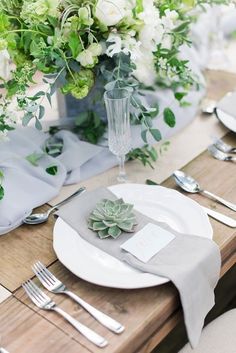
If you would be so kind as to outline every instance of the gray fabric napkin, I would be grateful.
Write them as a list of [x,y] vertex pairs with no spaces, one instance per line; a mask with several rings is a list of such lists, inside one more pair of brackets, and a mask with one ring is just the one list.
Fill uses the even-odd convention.
[[132,255],[121,249],[119,246],[133,236],[133,233],[124,233],[116,240],[109,238],[101,240],[94,232],[88,229],[87,222],[90,213],[94,208],[99,200],[106,198],[112,200],[117,199],[115,195],[105,188],[101,188],[91,192],[86,192],[79,197],[61,208],[57,214],[76,230],[83,239],[107,253],[141,271],[166,277],[172,281],[179,291],[184,314],[184,318],[190,343],[193,347],[197,346],[204,323],[205,318],[210,309],[214,306],[214,289],[218,281],[219,277],[221,261],[219,249],[215,243],[209,239],[191,235],[186,235],[178,233],[165,224],[157,222],[135,211],[138,223],[136,231],[140,230],[148,223],[156,224],[167,230],[171,231],[175,235],[175,239],[170,242],[166,247],[159,252],[146,263],[144,263]]

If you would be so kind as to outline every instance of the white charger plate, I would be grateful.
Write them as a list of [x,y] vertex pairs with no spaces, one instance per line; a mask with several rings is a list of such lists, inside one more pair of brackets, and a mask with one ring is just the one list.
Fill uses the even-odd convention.
[[[59,260],[73,273],[77,276],[89,282],[103,286],[117,288],[129,289],[150,287],[162,284],[168,282],[167,278],[161,277],[138,271],[104,252],[90,244],[80,237],[78,233],[59,217],[55,224],[53,235],[53,246]],[[120,184],[108,188],[118,197],[122,197],[127,202],[134,204],[136,210],[158,221],[164,222],[177,231],[204,237],[212,239],[213,235],[213,231],[207,215],[197,203],[176,191],[159,186],[153,186],[134,184]]]

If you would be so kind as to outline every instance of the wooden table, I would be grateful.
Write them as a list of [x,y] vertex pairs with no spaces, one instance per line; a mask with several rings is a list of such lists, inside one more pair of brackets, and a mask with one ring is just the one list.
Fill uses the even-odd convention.
[[[7,289],[11,294],[9,298],[0,304],[0,344],[6,348],[12,353],[95,353],[103,351],[105,353],[146,353],[152,351],[182,319],[182,314],[177,290],[170,283],[157,287],[138,290],[124,290],[104,288],[86,282],[74,276],[58,261],[53,250],[52,239],[52,233],[54,222],[52,216],[47,224],[32,227],[24,225],[0,238],[0,285]],[[76,293],[101,310],[112,316],[125,325],[126,329],[122,335],[118,336],[111,333],[100,325],[75,303],[61,295],[50,295],[64,309],[81,321],[105,337],[109,342],[108,347],[102,350],[91,344],[79,334],[67,323],[56,314],[42,311],[37,309],[26,296],[21,287],[22,282],[33,277],[31,266],[38,258],[43,262]],[[204,152],[185,166],[183,169],[197,179],[206,188],[236,203],[236,164],[224,163],[211,158],[208,153]],[[211,219],[214,232],[214,239],[220,248],[222,257],[221,277],[235,264],[236,230],[227,227]],[[192,198],[201,204],[217,210],[235,218],[235,213],[199,195],[191,195]],[[224,138],[227,143],[235,144],[235,135],[231,133]],[[169,178],[162,185],[175,189],[174,181]],[[146,180],[145,169],[142,176],[142,183]],[[47,209],[47,204],[39,209],[41,211]],[[97,183],[102,179],[98,176]],[[158,177],[158,167],[155,172]]]

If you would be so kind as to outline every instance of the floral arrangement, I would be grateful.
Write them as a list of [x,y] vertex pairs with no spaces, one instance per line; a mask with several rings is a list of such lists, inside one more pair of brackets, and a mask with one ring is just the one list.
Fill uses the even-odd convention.
[[131,204],[125,203],[122,199],[118,199],[114,201],[108,199],[104,199],[97,203],[95,209],[91,213],[89,217],[88,224],[88,228],[92,230],[97,233],[100,239],[104,239],[110,237],[116,239],[124,232],[130,233],[134,232],[134,229],[137,224],[135,215],[132,211],[134,206]]
[[[176,99],[184,104],[184,98],[190,87],[196,83],[196,79],[189,69],[187,61],[179,59],[179,47],[185,43],[190,44],[189,29],[192,18],[192,10],[199,5],[226,2],[222,0],[0,0],[0,82],[2,90],[0,105],[0,134],[4,136],[17,123],[16,108],[20,114],[23,125],[27,125],[34,118],[36,128],[41,129],[41,120],[45,112],[43,104],[44,98],[51,102],[51,95],[59,88],[63,94],[70,94],[78,99],[86,97],[94,86],[96,80],[100,81],[107,90],[117,87],[125,87],[131,91],[132,119],[133,123],[140,123],[143,140],[147,142],[147,132],[151,134],[158,142],[161,138],[161,132],[153,128],[152,119],[162,113],[165,121],[172,128],[175,124],[174,114],[168,107],[161,113],[157,107],[144,107],[140,98],[142,88],[154,89],[157,84],[170,87],[174,90]],[[34,75],[38,70],[44,75],[43,81],[48,85],[47,91],[41,91],[32,96],[28,92],[28,87],[34,83]],[[8,65],[10,59],[12,64]]]

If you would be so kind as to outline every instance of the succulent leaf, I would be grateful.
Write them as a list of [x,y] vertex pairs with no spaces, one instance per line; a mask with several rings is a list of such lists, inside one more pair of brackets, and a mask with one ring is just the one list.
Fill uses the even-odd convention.
[[102,239],[109,237],[111,237],[115,239],[120,236],[124,232],[134,232],[134,228],[137,224],[135,215],[136,214],[132,213],[133,208],[133,204],[126,204],[123,199],[119,199],[112,201],[107,199],[103,199],[97,204],[95,208],[91,213],[88,222],[88,228],[98,233],[98,236]]

